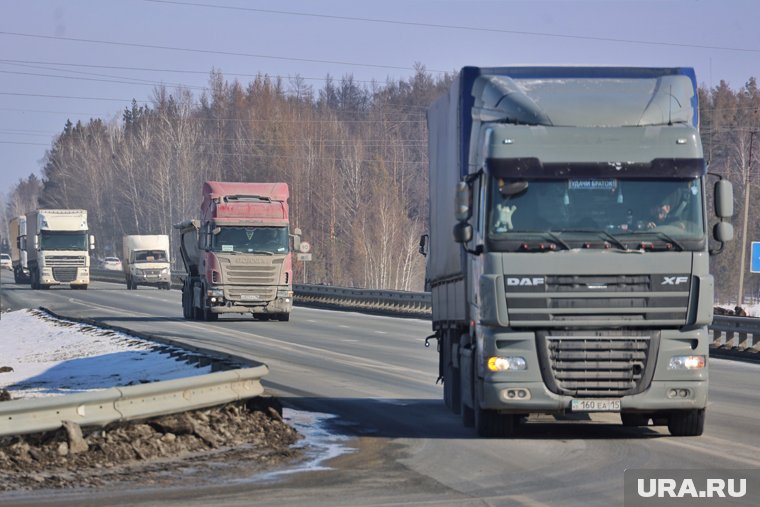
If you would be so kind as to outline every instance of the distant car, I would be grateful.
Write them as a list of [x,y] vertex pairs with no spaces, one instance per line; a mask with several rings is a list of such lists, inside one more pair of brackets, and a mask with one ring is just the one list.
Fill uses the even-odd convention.
[[105,257],[101,265],[102,268],[107,270],[122,271],[122,263],[120,259],[116,257]]
[[0,268],[4,268],[9,270],[13,270],[12,264],[12,260],[9,254],[3,253],[4,254],[0,254]]

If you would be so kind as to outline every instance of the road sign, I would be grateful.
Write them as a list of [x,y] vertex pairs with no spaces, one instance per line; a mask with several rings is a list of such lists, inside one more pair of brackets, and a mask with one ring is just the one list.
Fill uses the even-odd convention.
[[751,273],[760,273],[760,242],[751,242]]
[[297,260],[300,261],[311,261],[312,259],[312,254],[310,253],[297,253]]

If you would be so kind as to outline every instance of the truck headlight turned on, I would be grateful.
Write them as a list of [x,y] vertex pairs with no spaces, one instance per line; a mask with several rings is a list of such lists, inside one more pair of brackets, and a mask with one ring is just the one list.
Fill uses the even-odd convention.
[[[483,436],[509,436],[520,419],[532,413],[619,412],[624,425],[667,424],[672,435],[700,435],[703,430],[707,397],[708,326],[713,316],[713,278],[709,272],[709,243],[706,201],[707,175],[699,133],[696,79],[692,68],[465,67],[449,90],[428,110],[430,178],[430,233],[420,246],[427,256],[426,284],[432,291],[434,337],[438,338],[445,404]],[[719,177],[714,186],[717,223],[712,236],[720,245],[732,239],[733,229],[725,220],[733,214],[731,184]]]

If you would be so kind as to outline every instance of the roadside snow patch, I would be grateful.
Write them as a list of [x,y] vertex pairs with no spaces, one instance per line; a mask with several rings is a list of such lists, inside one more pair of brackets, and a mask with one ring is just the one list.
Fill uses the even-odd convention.
[[129,335],[73,322],[55,319],[39,311],[33,310],[20,310],[2,314],[0,321],[0,370],[13,369],[0,374],[0,389],[7,389],[14,399],[50,396],[77,393],[101,389],[194,376],[211,372],[211,366],[198,368],[168,354],[179,350],[149,342]]

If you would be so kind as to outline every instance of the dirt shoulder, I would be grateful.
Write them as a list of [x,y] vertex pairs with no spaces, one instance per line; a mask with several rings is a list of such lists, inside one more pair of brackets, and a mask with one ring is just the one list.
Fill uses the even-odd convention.
[[260,472],[274,469],[299,460],[303,451],[290,447],[302,437],[282,419],[281,405],[275,398],[258,397],[244,402],[236,402],[216,407],[136,422],[112,424],[102,428],[81,428],[75,424],[67,424],[57,431],[10,437],[0,437],[0,491],[9,491],[66,488],[90,488],[139,485],[172,485],[190,480],[197,485],[217,483],[225,477],[252,476]]

